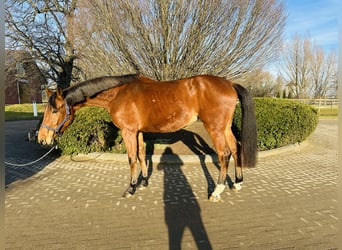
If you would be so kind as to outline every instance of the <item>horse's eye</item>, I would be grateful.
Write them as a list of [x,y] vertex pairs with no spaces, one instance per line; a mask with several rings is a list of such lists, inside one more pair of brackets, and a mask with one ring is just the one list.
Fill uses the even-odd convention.
[[53,109],[52,112],[53,114],[57,113],[58,110],[57,109]]

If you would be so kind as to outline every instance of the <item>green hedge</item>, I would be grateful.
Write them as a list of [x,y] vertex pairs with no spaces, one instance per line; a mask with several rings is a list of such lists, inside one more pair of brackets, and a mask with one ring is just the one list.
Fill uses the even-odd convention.
[[125,147],[123,142],[122,144],[122,139],[120,131],[114,126],[108,113],[105,109],[96,107],[84,107],[76,112],[74,121],[65,131],[58,141],[58,146],[63,155],[69,155],[81,153],[100,152],[107,151],[119,153],[125,152]]
[[[257,127],[258,147],[259,151],[272,149],[287,145],[304,141],[315,129],[317,125],[319,115],[316,109],[308,105],[288,100],[273,98],[256,98],[254,101]],[[237,133],[237,138],[239,135],[239,129],[241,126],[241,110],[239,104],[235,112],[234,123]]]
[[[272,98],[254,98],[257,127],[258,139],[258,150],[267,150],[277,148],[286,145],[301,142],[307,138],[315,129],[318,122],[318,111],[308,105],[288,100]],[[58,145],[64,155],[107,151],[111,152],[122,153],[126,151],[120,132],[112,123],[109,115],[107,111],[101,108],[93,107],[86,107],[77,111],[74,121],[59,140]],[[241,126],[241,110],[238,104],[235,114],[233,125],[235,134],[239,139],[239,129]]]

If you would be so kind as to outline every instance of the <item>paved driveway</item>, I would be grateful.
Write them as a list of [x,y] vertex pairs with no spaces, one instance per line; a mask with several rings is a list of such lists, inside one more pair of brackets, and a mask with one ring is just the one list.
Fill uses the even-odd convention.
[[[113,161],[77,159],[52,155],[37,164],[27,167],[18,167],[6,166],[5,215],[6,249],[164,249],[181,247],[185,249],[329,249],[337,248],[337,181],[338,177],[337,154],[337,120],[321,120],[315,133],[310,136],[304,145],[272,155],[262,155],[256,168],[245,170],[245,182],[241,191],[237,193],[226,189],[222,196],[223,201],[219,203],[210,203],[207,198],[218,176],[216,165],[203,159],[190,163],[184,161],[182,156],[175,154],[173,163],[152,162],[150,184],[146,190],[138,190],[133,198],[125,199],[120,196],[128,184],[129,172],[127,163],[119,161]],[[45,152],[27,141],[23,147],[12,141],[16,139],[8,134],[12,130],[24,138],[26,129],[10,129],[17,123],[6,123],[6,161],[28,161]]]

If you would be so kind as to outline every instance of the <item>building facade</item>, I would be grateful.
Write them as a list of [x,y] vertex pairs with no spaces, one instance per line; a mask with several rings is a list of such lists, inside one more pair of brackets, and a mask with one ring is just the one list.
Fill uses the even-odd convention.
[[5,68],[6,72],[5,93],[5,104],[15,104],[30,103],[34,102],[41,103],[45,93],[46,80],[37,65],[28,52],[20,50],[22,51],[6,51],[6,55]]

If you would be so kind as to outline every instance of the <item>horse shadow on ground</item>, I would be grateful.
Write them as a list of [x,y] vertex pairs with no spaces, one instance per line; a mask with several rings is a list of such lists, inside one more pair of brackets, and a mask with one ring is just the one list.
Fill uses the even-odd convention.
[[[163,197],[164,203],[165,221],[168,227],[168,231],[169,249],[181,249],[182,240],[186,227],[190,230],[198,249],[212,249],[212,247],[205,229],[201,216],[201,209],[193,192],[190,185],[181,168],[183,164],[182,160],[175,154],[173,152],[171,148],[167,147],[161,157],[161,160],[157,167],[158,170],[164,172],[164,192]],[[172,164],[167,163],[171,156],[173,157]]]
[[[207,181],[207,185],[208,199],[215,188],[216,184],[209,172],[205,162],[206,158],[209,157],[212,159],[212,162],[219,171],[220,167],[218,160],[217,155],[214,149],[208,145],[208,144],[202,137],[195,133],[184,129],[175,132],[169,133],[144,133],[144,140],[146,144],[146,160],[148,164],[149,176],[151,176],[153,170],[153,166],[152,157],[154,153],[155,144],[165,144],[169,145],[180,141],[190,149],[199,159],[200,165],[203,172]],[[179,158],[177,155],[173,154],[168,155],[164,150],[163,156],[161,160],[165,160],[171,163],[173,157]],[[228,174],[226,180],[229,187],[231,188],[234,184],[229,175]]]

